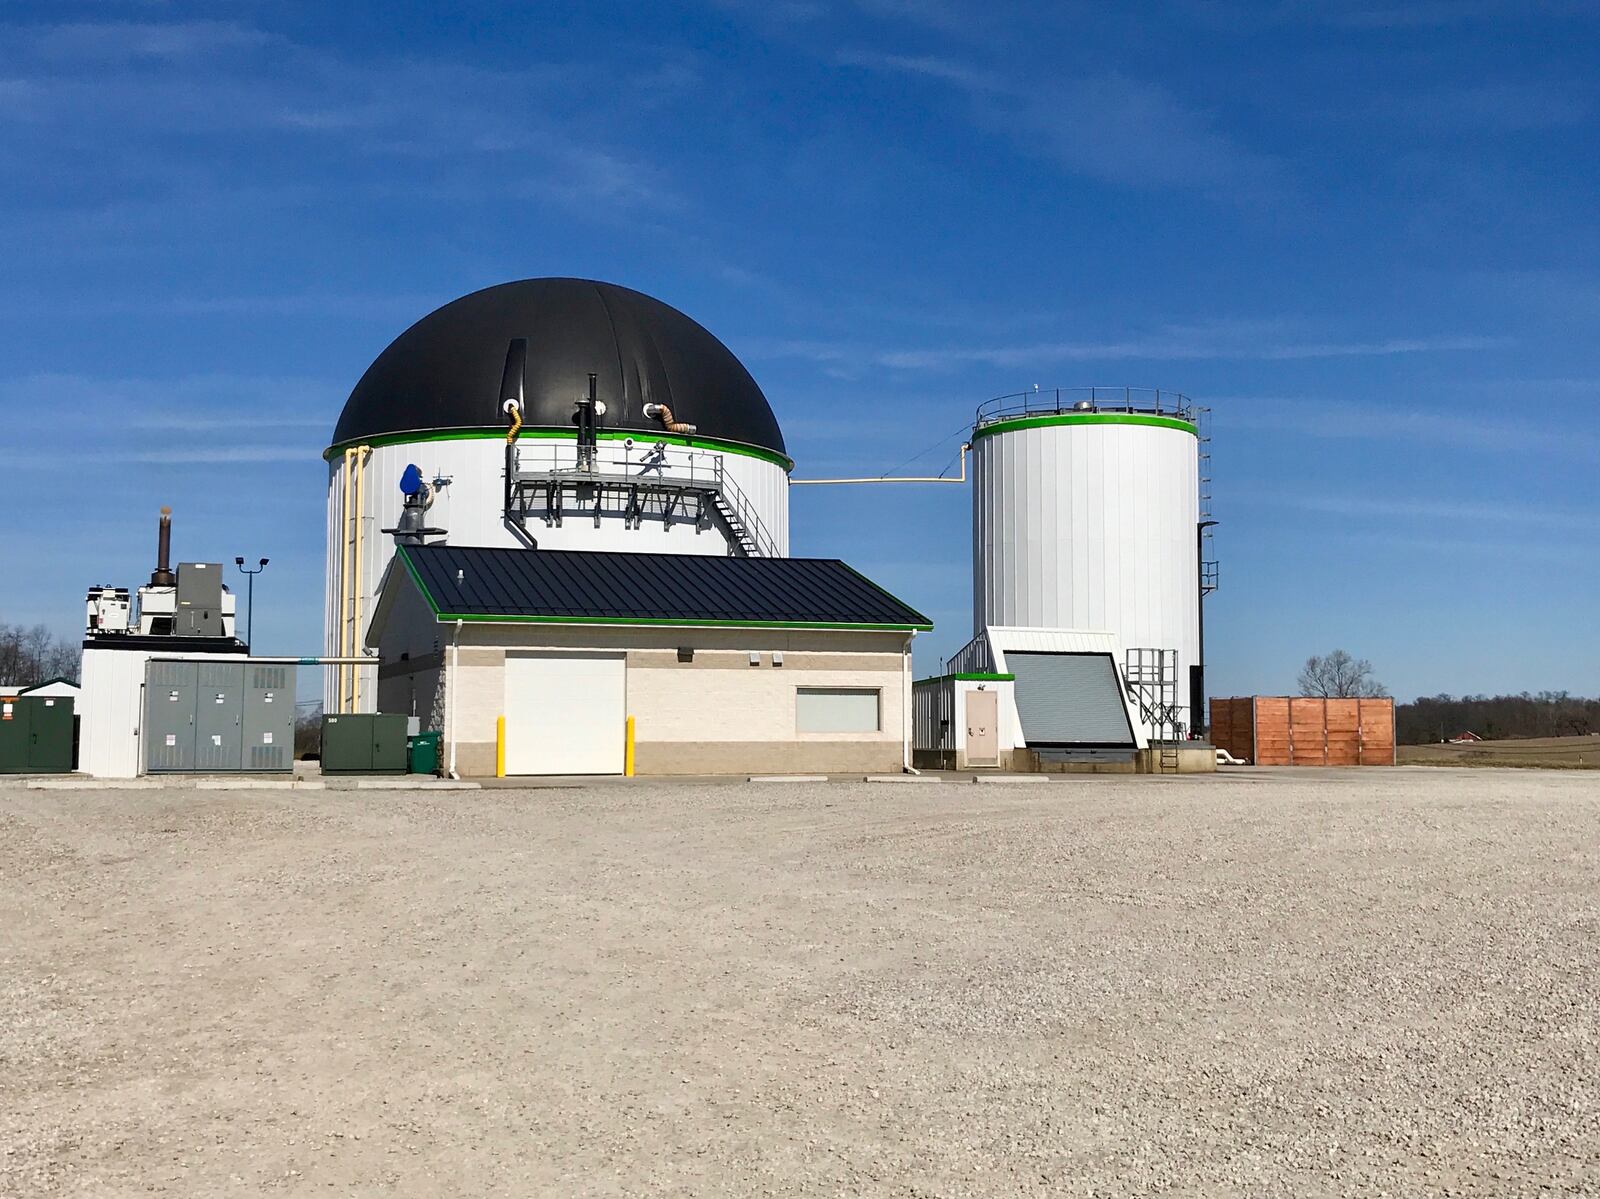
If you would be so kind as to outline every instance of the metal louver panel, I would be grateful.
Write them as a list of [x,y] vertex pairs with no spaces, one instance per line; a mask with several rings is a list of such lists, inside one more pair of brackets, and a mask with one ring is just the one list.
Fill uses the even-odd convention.
[[1030,746],[1135,747],[1134,735],[1128,718],[1124,694],[1111,655],[1010,651],[1005,656],[1007,670],[1015,676],[1014,695],[1025,741]]

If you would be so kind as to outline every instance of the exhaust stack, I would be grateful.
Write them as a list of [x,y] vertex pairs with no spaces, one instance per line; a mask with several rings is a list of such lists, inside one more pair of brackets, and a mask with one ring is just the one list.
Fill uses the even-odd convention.
[[158,541],[158,558],[156,569],[152,572],[149,585],[153,587],[171,587],[176,585],[176,576],[170,567],[171,507],[163,506],[160,510]]

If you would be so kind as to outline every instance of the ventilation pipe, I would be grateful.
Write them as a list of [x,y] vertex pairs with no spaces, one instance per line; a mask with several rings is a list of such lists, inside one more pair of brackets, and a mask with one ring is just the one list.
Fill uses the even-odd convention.
[[664,404],[648,403],[643,406],[643,413],[648,418],[658,419],[665,430],[690,437],[698,431],[696,425],[675,420],[671,408]]
[[513,520],[513,482],[517,467],[516,441],[521,429],[524,404],[527,343],[526,338],[516,338],[509,341],[500,387],[500,411],[507,416],[509,423],[505,446],[503,511],[508,520]]
[[163,505],[160,510],[158,537],[158,558],[156,567],[150,578],[150,587],[170,587],[176,585],[176,577],[170,566],[171,508]]

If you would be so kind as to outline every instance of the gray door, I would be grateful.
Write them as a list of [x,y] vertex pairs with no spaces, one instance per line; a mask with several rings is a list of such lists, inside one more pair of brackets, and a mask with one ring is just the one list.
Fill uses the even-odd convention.
[[147,770],[152,772],[193,770],[195,754],[195,724],[196,664],[187,662],[149,662],[146,667],[145,710],[143,733]]
[[971,766],[999,766],[997,725],[998,713],[997,692],[990,690],[974,690],[965,693],[966,745],[966,765]]
[[236,663],[197,663],[194,769],[201,771],[239,771],[242,764],[242,698],[244,667]]
[[1033,746],[1131,747],[1136,743],[1128,717],[1125,694],[1110,654],[1006,651],[1006,669],[1014,675],[1014,697],[1026,744]]
[[243,768],[250,771],[289,771],[293,766],[295,668],[287,665],[249,665],[244,667],[246,685],[243,698]]

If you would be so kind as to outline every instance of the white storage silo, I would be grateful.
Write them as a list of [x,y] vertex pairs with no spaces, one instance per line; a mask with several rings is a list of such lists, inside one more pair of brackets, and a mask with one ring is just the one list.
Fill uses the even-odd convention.
[[1007,396],[981,407],[972,437],[974,504],[974,633],[980,636],[991,626],[1108,631],[1116,635],[1124,651],[1170,650],[1177,719],[1191,727],[1191,670],[1200,663],[1199,434],[1193,408],[1175,393],[1081,390]]

